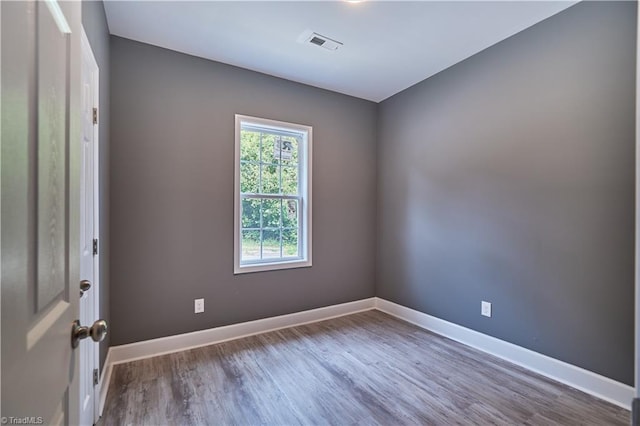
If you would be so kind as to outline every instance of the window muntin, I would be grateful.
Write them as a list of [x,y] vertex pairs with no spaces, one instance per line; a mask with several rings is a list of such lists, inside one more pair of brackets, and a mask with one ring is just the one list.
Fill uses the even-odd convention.
[[245,116],[236,115],[236,168],[234,273],[239,273],[307,266],[311,266],[311,127]]

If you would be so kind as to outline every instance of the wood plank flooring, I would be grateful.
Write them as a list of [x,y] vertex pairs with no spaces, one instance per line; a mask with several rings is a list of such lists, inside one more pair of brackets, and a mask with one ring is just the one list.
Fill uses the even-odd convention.
[[325,425],[402,425],[406,424],[437,425],[498,425],[629,425],[630,412],[461,344],[431,333],[377,311],[368,311],[357,314],[191,350],[115,366],[101,425]]

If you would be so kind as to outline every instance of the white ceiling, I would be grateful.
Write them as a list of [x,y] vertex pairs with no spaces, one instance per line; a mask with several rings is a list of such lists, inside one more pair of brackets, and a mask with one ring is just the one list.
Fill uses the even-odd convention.
[[[105,8],[111,34],[249,69],[377,102],[383,100],[496,43],[576,3],[572,1],[372,1],[357,3],[338,1],[256,1],[119,1],[107,0]],[[338,51],[330,52],[318,46],[296,42],[304,30],[311,30],[344,43]]]

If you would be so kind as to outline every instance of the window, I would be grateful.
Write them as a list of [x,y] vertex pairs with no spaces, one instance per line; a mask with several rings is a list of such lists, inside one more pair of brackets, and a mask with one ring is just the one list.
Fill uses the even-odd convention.
[[236,115],[235,146],[235,170],[234,273],[240,273],[311,266],[311,167],[312,127],[245,116]]

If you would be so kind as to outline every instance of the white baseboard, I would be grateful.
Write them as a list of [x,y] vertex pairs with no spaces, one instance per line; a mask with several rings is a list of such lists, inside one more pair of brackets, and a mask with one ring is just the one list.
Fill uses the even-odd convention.
[[112,347],[109,349],[100,381],[100,414],[102,414],[114,365],[200,347],[305,324],[316,322],[369,310],[376,309],[425,329],[498,357],[542,375],[575,388],[629,410],[635,393],[632,387],[592,372],[510,343],[380,298],[375,297],[357,301],[231,325]]
[[113,368],[114,365],[191,349],[277,330],[320,321],[374,309],[375,305],[375,297],[356,301],[273,317],[177,335],[110,347],[105,362],[102,377],[100,383],[100,415],[102,415]]
[[105,404],[113,367],[111,360],[112,351],[109,347],[107,354],[101,373],[99,382],[98,386],[99,392],[99,408],[98,410],[99,416],[102,416]]
[[630,409],[635,392],[633,387],[613,380],[590,371],[507,342],[406,307],[380,298],[376,298],[376,309],[435,333],[475,348],[582,391],[626,409]]
[[357,301],[340,304],[289,314],[193,332],[111,347],[110,352],[112,365],[191,349],[285,328],[306,324],[373,309],[375,305],[375,298],[370,298]]

